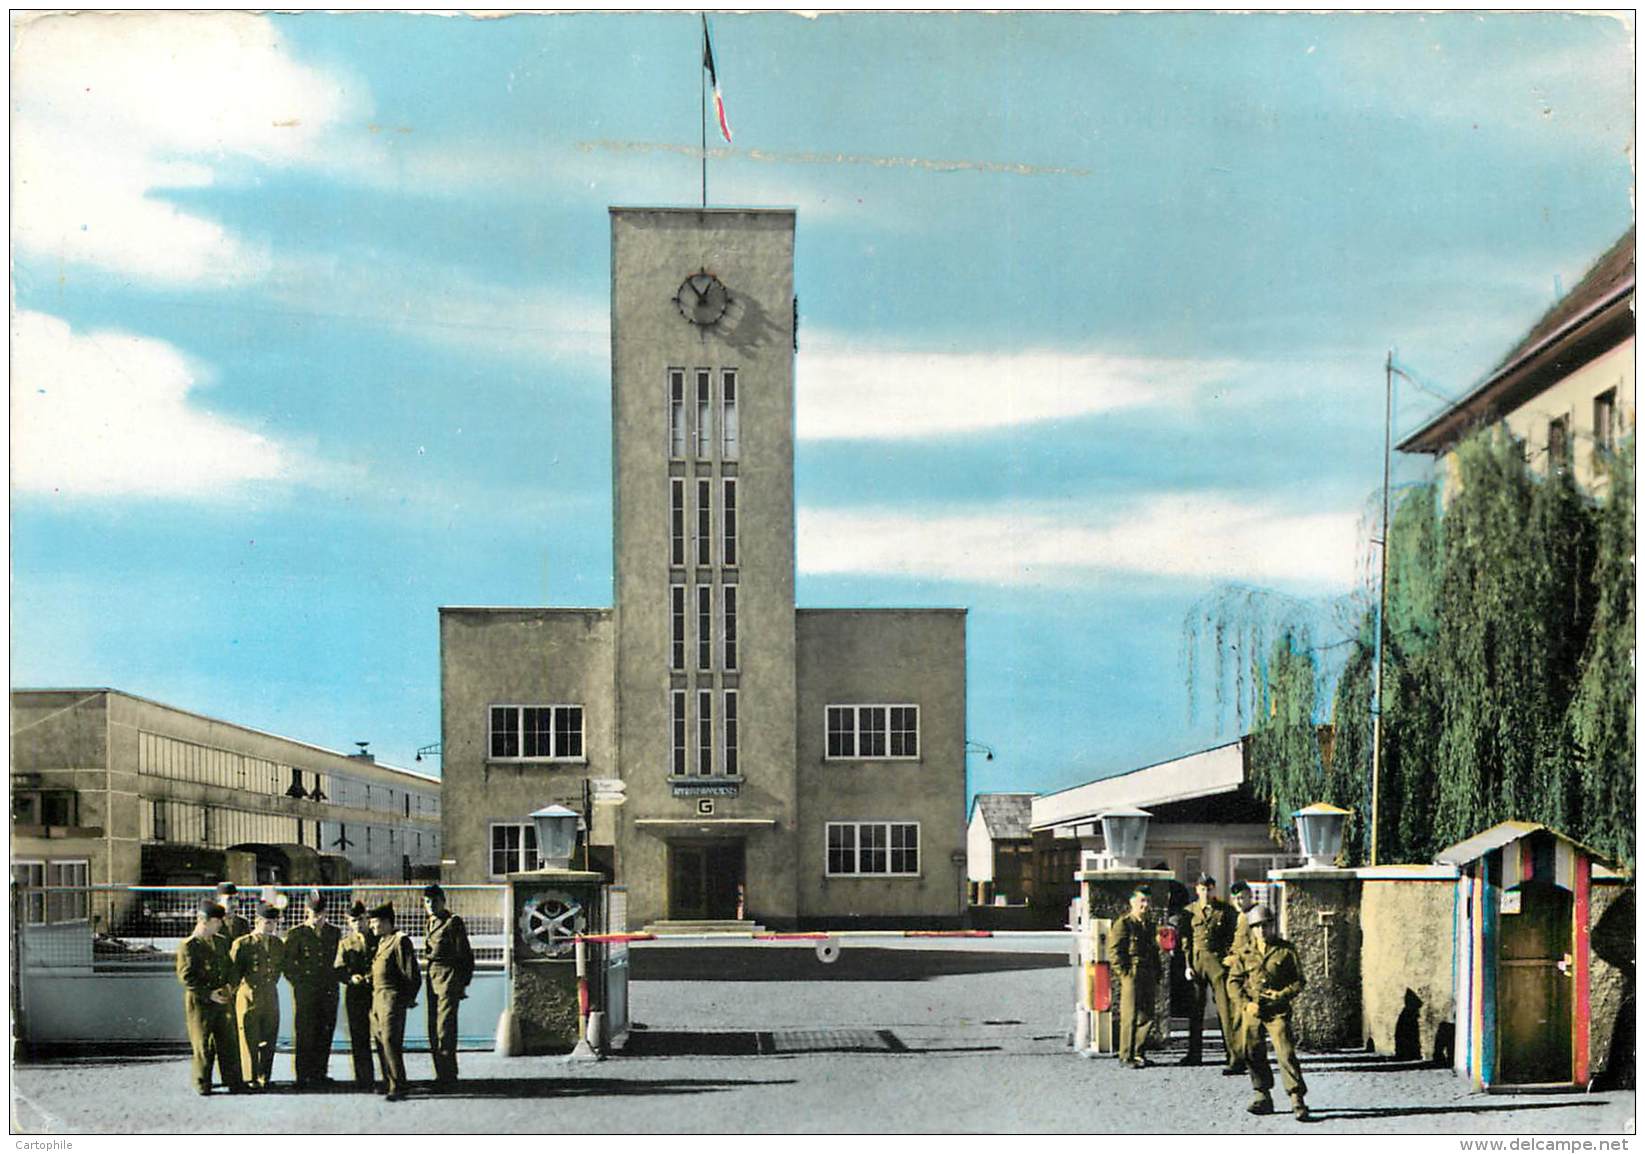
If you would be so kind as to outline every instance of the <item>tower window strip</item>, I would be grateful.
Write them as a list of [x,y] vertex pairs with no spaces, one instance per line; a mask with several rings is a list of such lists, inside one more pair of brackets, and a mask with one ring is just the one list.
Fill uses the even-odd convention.
[[739,774],[738,749],[738,691],[734,689],[724,690],[724,718],[723,761],[725,773],[731,775]]
[[700,479],[697,484],[697,517],[696,544],[697,564],[706,567],[712,565],[711,548],[711,521],[712,481],[705,479]]
[[739,448],[739,427],[737,401],[737,370],[723,370],[721,380],[722,410],[721,430],[722,434],[722,445],[721,456],[723,460],[732,461],[737,460]]
[[673,478],[671,482],[671,533],[670,564],[676,566],[685,566],[685,537],[686,533],[685,484],[684,478]]
[[712,623],[712,588],[707,585],[701,585],[696,587],[697,599],[697,666],[699,671],[707,672],[712,669],[713,634]]
[[686,605],[684,585],[675,584],[670,586],[671,641],[670,654],[670,669],[677,671],[684,671],[686,660]]
[[713,692],[709,690],[699,690],[698,697],[698,775],[709,775],[714,772],[713,751]]
[[713,437],[711,374],[706,368],[696,372],[696,413],[697,423],[696,456],[701,459],[708,459],[712,457]]
[[676,369],[668,372],[669,406],[669,456],[674,459],[684,459],[686,451],[685,373]]
[[728,566],[738,565],[737,554],[737,480],[732,478],[725,478],[723,482],[723,502],[722,517],[723,539],[723,563]]
[[687,745],[686,694],[685,690],[674,690],[671,695],[671,718],[672,748],[670,772],[676,776],[686,775]]
[[724,669],[728,671],[735,671],[738,667],[737,603],[738,599],[738,586],[728,585],[723,588],[723,647]]

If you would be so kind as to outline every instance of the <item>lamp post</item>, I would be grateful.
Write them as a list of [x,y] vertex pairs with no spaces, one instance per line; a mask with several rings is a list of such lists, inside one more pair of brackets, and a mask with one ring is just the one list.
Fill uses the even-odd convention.
[[1307,869],[1327,869],[1333,867],[1342,847],[1345,820],[1351,811],[1321,802],[1292,812],[1303,854],[1307,857]]
[[535,830],[540,861],[539,870],[569,870],[576,846],[579,814],[563,805],[552,804],[530,814]]
[[1123,807],[1103,812],[1099,817],[1103,830],[1105,853],[1118,867],[1135,868],[1139,866],[1146,845],[1147,831],[1151,815],[1148,811],[1133,807]]

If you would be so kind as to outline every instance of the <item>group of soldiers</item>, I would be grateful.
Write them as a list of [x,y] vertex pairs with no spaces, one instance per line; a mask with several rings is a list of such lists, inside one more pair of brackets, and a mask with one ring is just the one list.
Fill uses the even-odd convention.
[[[1215,1005],[1228,1059],[1222,1073],[1233,1076],[1249,1073],[1255,1094],[1247,1109],[1251,1114],[1273,1114],[1273,1074],[1266,1057],[1271,1041],[1296,1121],[1306,1122],[1312,1117],[1304,1099],[1307,1089],[1297,1058],[1291,1008],[1305,984],[1295,948],[1279,936],[1277,921],[1267,905],[1257,904],[1248,884],[1236,881],[1230,889],[1233,904],[1216,896],[1216,880],[1203,872],[1196,882],[1197,900],[1188,906],[1175,947],[1183,951],[1193,998],[1188,1020],[1189,1043],[1181,1065],[1201,1064],[1204,1008],[1208,999]],[[1119,1057],[1122,1063],[1139,1070],[1151,1064],[1145,1054],[1152,1039],[1162,963],[1162,950],[1173,945],[1150,913],[1150,887],[1141,884],[1131,893],[1127,912],[1113,922],[1110,947],[1113,968],[1119,979]]]
[[[214,1063],[231,1094],[265,1090],[270,1087],[280,1019],[278,982],[284,977],[292,993],[294,1082],[298,1089],[321,1089],[332,1083],[328,1070],[340,999],[345,1010],[355,1082],[396,1102],[406,1097],[407,1083],[403,1054],[406,1013],[426,991],[429,1038],[437,1085],[457,1080],[458,1008],[475,970],[464,920],[449,910],[443,889],[436,883],[422,893],[427,920],[421,963],[410,938],[398,928],[391,902],[369,909],[358,900],[348,910],[352,932],[345,934],[327,919],[327,899],[319,890],[309,895],[305,922],[279,936],[280,910],[267,902],[258,905],[254,924],[233,910],[238,887],[225,881],[199,909],[194,930],[178,947],[175,971],[184,989],[184,1011],[192,1054],[192,1078],[199,1094],[210,1095]],[[373,1049],[384,1081],[379,1086],[373,1075]]]

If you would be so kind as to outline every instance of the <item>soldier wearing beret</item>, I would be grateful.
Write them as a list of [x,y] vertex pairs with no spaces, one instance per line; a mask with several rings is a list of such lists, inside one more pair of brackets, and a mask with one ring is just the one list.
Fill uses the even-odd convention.
[[326,896],[315,890],[308,899],[306,920],[286,935],[284,972],[293,989],[294,1076],[299,1089],[329,1083],[328,1068],[337,1015],[339,990],[333,969],[341,938],[340,930],[326,918]]
[[235,1005],[239,1025],[241,1065],[247,1082],[259,1089],[267,1089],[270,1084],[280,1018],[278,984],[284,966],[284,944],[277,934],[279,910],[265,902],[259,906],[253,930],[237,939],[230,948],[232,971],[238,983]]
[[1234,1066],[1233,1022],[1228,995],[1224,958],[1230,952],[1240,915],[1233,906],[1217,897],[1215,879],[1203,872],[1196,881],[1197,900],[1188,906],[1187,976],[1193,998],[1188,1017],[1188,1051],[1181,1064],[1196,1065],[1201,1062],[1204,1011],[1208,997],[1213,1002],[1224,1041],[1228,1070]]
[[210,1095],[214,1061],[231,1093],[243,1092],[237,1037],[232,1026],[232,981],[228,950],[219,933],[226,910],[209,900],[200,906],[193,932],[179,944],[176,957],[176,974],[184,989],[184,1015],[191,1048],[191,1076],[199,1095]]
[[403,1059],[403,1047],[406,1012],[416,1004],[420,983],[416,952],[410,939],[396,929],[393,904],[384,904],[371,911],[372,929],[379,939],[371,970],[373,1039],[384,1076],[388,1101],[398,1101],[406,1096],[407,1081]]
[[1113,922],[1110,952],[1114,969],[1120,980],[1119,1057],[1123,1064],[1139,1070],[1149,1065],[1145,1052],[1153,1032],[1157,989],[1161,970],[1157,925],[1149,912],[1151,891],[1145,884],[1136,888],[1131,895],[1128,911]]
[[349,911],[352,932],[340,939],[334,960],[334,979],[341,984],[355,1080],[361,1088],[372,1089],[373,1083],[371,1012],[372,1008],[371,970],[378,942],[363,902],[355,900]]
[[1253,907],[1247,916],[1252,942],[1251,949],[1236,959],[1232,979],[1239,981],[1245,990],[1244,1024],[1247,1058],[1255,1095],[1247,1110],[1254,1114],[1272,1114],[1274,1110],[1271,1094],[1274,1078],[1267,1061],[1267,1042],[1271,1039],[1285,1087],[1293,1102],[1293,1115],[1298,1122],[1310,1121],[1311,1114],[1304,1100],[1307,1088],[1297,1059],[1292,1024],[1292,1003],[1306,985],[1294,946],[1279,937],[1271,910],[1260,904]]
[[1248,954],[1253,944],[1247,917],[1256,904],[1255,896],[1247,882],[1235,881],[1230,887],[1230,896],[1237,911],[1233,941],[1223,961],[1232,1035],[1228,1040],[1231,1060],[1222,1073],[1229,1075],[1243,1074],[1248,1069],[1245,1054],[1246,1034],[1244,1008],[1247,1001],[1243,983],[1233,975],[1236,962]]
[[458,1078],[458,1003],[464,998],[474,970],[474,958],[463,919],[449,910],[442,887],[433,883],[424,889],[424,906],[428,916],[423,954],[427,986],[427,1028],[437,1085],[453,1082]]

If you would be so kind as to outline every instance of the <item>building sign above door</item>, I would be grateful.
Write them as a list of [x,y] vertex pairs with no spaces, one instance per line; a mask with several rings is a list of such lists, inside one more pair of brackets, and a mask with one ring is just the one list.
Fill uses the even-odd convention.
[[703,781],[705,782],[671,782],[672,795],[676,797],[703,797],[707,796],[728,797],[738,797],[739,787],[738,783],[719,783]]

